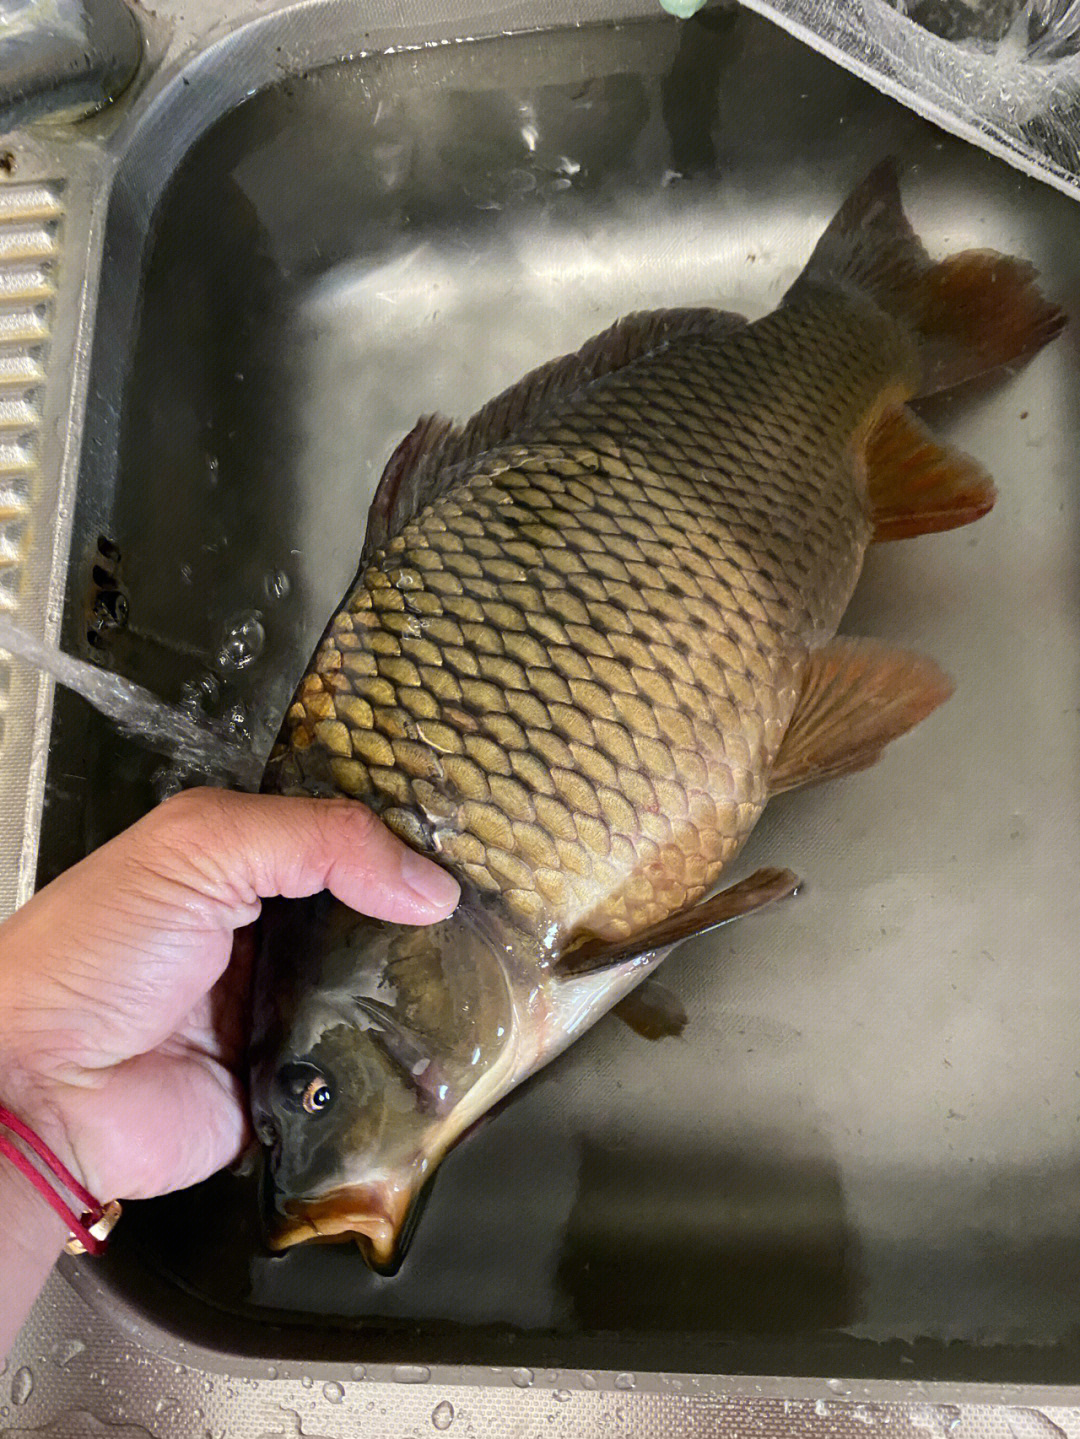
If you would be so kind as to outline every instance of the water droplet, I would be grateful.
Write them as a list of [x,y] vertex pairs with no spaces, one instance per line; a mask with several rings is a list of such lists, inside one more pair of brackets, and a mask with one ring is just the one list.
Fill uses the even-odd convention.
[[827,1417],[828,1413],[828,1408],[825,1401],[818,1399],[814,1405],[814,1412],[816,1417],[821,1418]]
[[216,486],[220,477],[220,462],[217,456],[211,454],[207,456],[207,472],[208,482],[211,487]]
[[365,1366],[361,1364],[353,1365],[352,1373],[352,1377],[357,1380],[362,1380],[366,1378],[366,1370]]
[[632,1373],[624,1372],[617,1375],[614,1382],[617,1389],[624,1390],[630,1390],[635,1388],[636,1382],[635,1376]]
[[430,1378],[430,1371],[427,1366],[421,1365],[399,1364],[392,1370],[392,1376],[395,1382],[409,1384],[420,1384],[428,1382]]
[[455,1414],[452,1404],[447,1400],[442,1400],[432,1412],[431,1421],[434,1427],[441,1432],[449,1429],[453,1423]]
[[193,582],[193,569],[190,563],[183,563],[180,567],[180,577],[185,584],[191,585]]
[[335,1404],[341,1403],[345,1396],[345,1391],[343,1386],[339,1383],[335,1381],[329,1381],[323,1385],[322,1393],[327,1402]]
[[11,1383],[11,1402],[16,1405],[21,1405],[27,1402],[33,1390],[34,1384],[34,1375],[29,1366],[23,1366],[15,1371]]
[[267,1377],[273,1380],[278,1378],[278,1371],[276,1366],[270,1365],[267,1370]]
[[534,1375],[532,1370],[528,1368],[520,1367],[511,1370],[511,1381],[516,1387],[523,1388],[530,1387],[534,1381]]
[[582,1386],[588,1390],[595,1390],[599,1388],[599,1383],[595,1375],[590,1372],[582,1372],[581,1378]]
[[165,1396],[157,1401],[154,1407],[154,1413],[169,1418],[178,1417],[182,1411],[181,1401],[176,1396]]
[[71,1338],[55,1343],[50,1352],[52,1358],[59,1367],[64,1367],[74,1360],[78,1355],[85,1351],[85,1343],[77,1338]]
[[842,1381],[836,1378],[831,1378],[826,1380],[826,1387],[833,1393],[839,1395],[847,1395],[849,1391]]
[[227,626],[225,636],[216,656],[216,663],[219,669],[226,672],[237,671],[245,668],[258,658],[265,644],[265,632],[260,614],[255,611],[245,611],[235,617]]
[[939,1422],[946,1435],[950,1435],[958,1428],[962,1421],[962,1414],[960,1409],[957,1405],[944,1404],[937,1406],[935,1411]]
[[570,1400],[572,1396],[570,1391],[565,1389],[559,1389],[554,1391],[554,1399],[559,1402],[566,1402]]
[[264,582],[265,593],[268,599],[275,602],[279,602],[287,598],[291,590],[291,581],[287,573],[283,570],[270,571],[265,577]]
[[305,1374],[301,1379],[301,1384],[304,1389],[312,1389],[314,1381],[311,1376]]

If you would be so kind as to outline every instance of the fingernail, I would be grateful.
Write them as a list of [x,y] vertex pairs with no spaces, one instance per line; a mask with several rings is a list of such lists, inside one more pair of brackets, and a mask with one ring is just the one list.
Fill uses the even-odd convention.
[[407,848],[402,854],[401,865],[401,876],[403,881],[425,904],[440,910],[449,910],[456,906],[460,893],[459,885],[444,869]]

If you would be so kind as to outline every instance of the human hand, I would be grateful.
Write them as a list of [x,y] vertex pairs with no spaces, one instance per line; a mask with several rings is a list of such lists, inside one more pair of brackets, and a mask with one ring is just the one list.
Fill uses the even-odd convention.
[[443,870],[409,850],[360,804],[194,790],[171,799],[49,885],[0,927],[0,1100],[27,1121],[99,1199],[148,1197],[197,1182],[237,1158],[247,1139],[246,1106],[238,1068],[244,1045],[252,924],[266,896],[302,897],[329,888],[341,901],[369,915],[397,922],[426,923],[444,918],[457,902],[458,886]]

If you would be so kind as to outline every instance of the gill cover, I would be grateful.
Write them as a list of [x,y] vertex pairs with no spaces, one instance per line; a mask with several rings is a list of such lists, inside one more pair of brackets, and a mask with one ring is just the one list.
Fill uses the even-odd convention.
[[264,1206],[268,1243],[276,1249],[307,1240],[357,1238],[370,1262],[382,1268],[394,1261],[421,1189],[447,1149],[485,1108],[511,1067],[517,1026],[502,952],[467,906],[441,924],[417,928],[371,921],[324,893],[309,900],[275,900],[264,907],[255,980],[251,1072],[252,1118],[265,1152]]

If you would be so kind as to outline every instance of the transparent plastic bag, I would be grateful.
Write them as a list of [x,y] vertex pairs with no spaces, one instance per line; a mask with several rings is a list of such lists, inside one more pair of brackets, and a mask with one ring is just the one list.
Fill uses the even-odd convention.
[[[749,7],[948,130],[1002,156],[1022,170],[1080,198],[1080,0],[743,0]],[[701,7],[705,0],[660,0],[669,11],[685,17]]]

